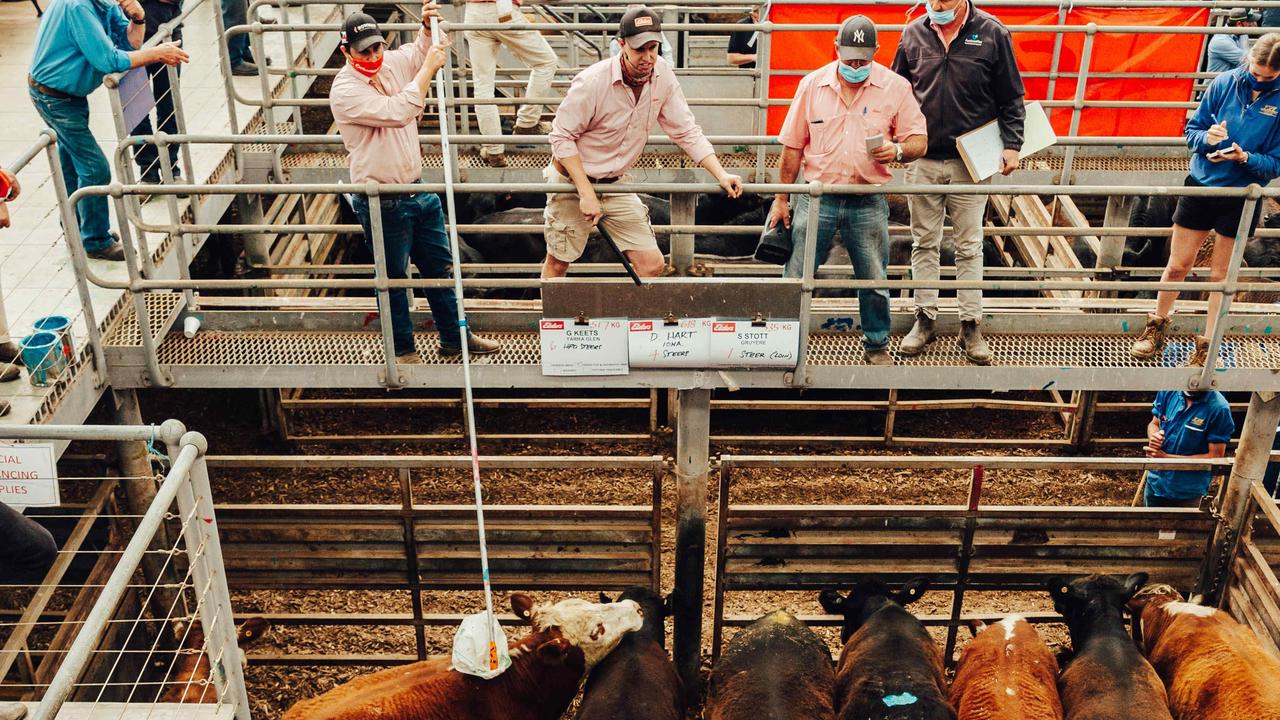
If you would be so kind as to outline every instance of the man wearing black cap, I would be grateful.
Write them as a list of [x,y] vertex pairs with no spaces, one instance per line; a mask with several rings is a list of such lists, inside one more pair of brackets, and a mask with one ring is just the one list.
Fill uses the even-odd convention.
[[[1236,69],[1243,64],[1248,46],[1246,34],[1214,34],[1210,39],[1207,52],[1207,71],[1212,72],[1224,72]],[[1230,11],[1225,24],[1229,27],[1238,27],[1243,28],[1256,27],[1261,17],[1259,12],[1244,8],[1237,8]]]
[[[425,2],[422,7],[423,25],[416,42],[390,51],[373,18],[363,13],[350,14],[343,25],[340,49],[347,62],[336,75],[330,93],[331,108],[348,154],[351,180],[356,183],[414,184],[421,180],[422,160],[417,121],[423,112],[433,76],[447,61],[445,46],[433,46],[428,28],[429,18],[439,16],[435,2]],[[425,192],[408,195],[384,195],[380,200],[383,243],[385,247],[388,275],[392,279],[406,279],[410,257],[423,278],[450,278],[452,257],[439,196]],[[462,354],[455,293],[452,288],[428,288],[426,294],[440,338],[440,354],[445,357]],[[395,351],[400,363],[421,363],[415,343],[408,290],[391,290],[390,300]],[[373,242],[368,196],[356,195],[353,206],[368,241]],[[470,354],[489,354],[501,349],[498,343],[468,334]]]
[[[908,82],[873,59],[878,46],[876,26],[867,16],[857,15],[844,20],[835,40],[838,59],[805,76],[799,85],[778,138],[784,149],[780,164],[779,182],[795,183],[803,165],[805,182],[819,181],[827,185],[881,185],[892,180],[888,162],[909,162],[923,155],[927,146],[926,123]],[[837,232],[849,252],[856,279],[886,280],[889,249],[887,202],[882,194],[852,195],[828,194],[820,198],[814,269],[825,260]],[[866,361],[874,365],[891,365],[893,361],[887,349],[890,326],[889,294],[886,289],[858,291]],[[806,232],[811,199],[807,193],[798,194],[792,220],[787,194],[777,194],[767,222],[771,227],[780,221],[793,228],[795,242],[784,275],[797,278],[803,276]]]
[[[970,184],[974,183],[958,153],[956,137],[996,120],[1002,141],[1001,172],[1006,176],[1018,168],[1025,114],[1024,90],[1008,29],[994,16],[977,8],[971,0],[925,0],[926,16],[909,24],[904,30],[891,68],[911,83],[929,126],[928,149],[924,157],[909,166],[905,180],[914,185]],[[916,280],[938,280],[944,216],[949,216],[954,227],[955,259],[958,280],[981,280],[983,276],[983,225],[987,195],[913,195],[908,196],[912,230],[912,277]],[[993,359],[990,348],[980,331],[982,290],[958,290],[957,297],[961,327],[958,342],[970,362],[986,366]],[[939,291],[935,289],[915,290],[916,323],[898,347],[900,355],[917,356],[933,338]]]
[[710,173],[732,198],[741,195],[741,178],[726,173],[691,112],[672,69],[660,55],[662,39],[660,16],[646,7],[633,7],[624,14],[617,34],[622,54],[595,63],[577,75],[556,113],[551,134],[552,164],[543,171],[548,182],[574,184],[576,192],[549,194],[543,220],[548,251],[542,277],[561,277],[582,253],[593,226],[601,222],[641,276],[660,276],[665,264],[648,221],[648,211],[635,194],[605,194],[602,199],[595,194],[594,184],[610,184],[623,178],[642,153],[649,133],[655,123],[698,164]]

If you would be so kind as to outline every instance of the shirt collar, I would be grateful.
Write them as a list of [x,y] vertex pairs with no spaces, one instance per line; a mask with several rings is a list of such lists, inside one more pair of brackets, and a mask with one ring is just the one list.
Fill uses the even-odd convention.
[[621,50],[611,63],[610,69],[611,83],[615,84],[623,82],[622,67],[623,58],[622,57],[622,52]]
[[[841,82],[838,77],[840,61],[836,60],[828,64],[821,77],[820,85],[828,86],[832,88],[838,93],[841,89]],[[883,66],[873,60],[871,64],[871,73],[866,83],[879,88],[884,88],[884,83]]]

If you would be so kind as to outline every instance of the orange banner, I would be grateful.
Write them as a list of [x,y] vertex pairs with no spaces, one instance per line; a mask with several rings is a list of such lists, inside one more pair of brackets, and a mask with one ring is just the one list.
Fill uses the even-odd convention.
[[[1192,97],[1192,79],[1094,79],[1094,73],[1195,73],[1207,35],[1096,34],[1084,99],[1107,101],[1187,101]],[[1116,136],[1181,136],[1187,112],[1183,109],[1084,108],[1077,135],[1101,137]],[[1069,11],[1065,25],[1071,25],[1189,27],[1207,27],[1210,11],[1206,8],[1124,9],[1087,8]],[[769,57],[772,70],[812,70],[834,59],[834,32],[775,32]],[[835,24],[854,14],[865,14],[878,24],[903,23],[907,18],[902,8],[854,4],[838,6],[773,5],[769,20],[780,24]],[[1022,73],[1050,71],[1054,35],[1053,31],[1014,33],[1015,54]],[[1058,11],[1052,8],[1002,7],[988,9],[1007,25],[1058,25]],[[1076,89],[1075,78],[1058,78],[1052,99],[1047,97],[1048,78],[1024,78],[1028,100],[1073,100]],[[1073,73],[1079,71],[1085,39],[1084,33],[1064,34],[1058,72]],[[900,38],[899,32],[880,32],[876,61],[890,66]],[[770,76],[770,98],[791,99],[801,77]],[[1071,109],[1055,109],[1049,114],[1056,133],[1066,136],[1070,128]],[[769,109],[769,133],[777,134],[788,108],[779,105]]]

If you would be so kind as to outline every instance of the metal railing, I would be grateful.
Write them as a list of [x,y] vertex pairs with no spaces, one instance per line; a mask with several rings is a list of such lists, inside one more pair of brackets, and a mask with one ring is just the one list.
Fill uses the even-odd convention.
[[[109,576],[99,587],[87,586],[83,590],[93,594],[92,609],[74,631],[75,638],[48,683],[37,688],[40,699],[31,712],[31,720],[53,720],[66,703],[73,702],[89,716],[132,704],[149,706],[172,693],[182,698],[173,702],[219,703],[233,706],[236,720],[250,720],[249,708],[213,508],[211,491],[205,460],[207,441],[197,432],[187,432],[182,423],[172,419],[159,426],[6,426],[0,434],[5,440],[76,440],[163,443],[172,466],[160,481],[151,504],[140,518],[126,545],[118,553]],[[206,655],[210,670],[203,678],[180,669],[180,659],[191,651]],[[164,643],[172,624],[182,621],[176,650]],[[160,572],[151,574],[143,559],[160,560]],[[153,662],[165,669],[156,673]]]

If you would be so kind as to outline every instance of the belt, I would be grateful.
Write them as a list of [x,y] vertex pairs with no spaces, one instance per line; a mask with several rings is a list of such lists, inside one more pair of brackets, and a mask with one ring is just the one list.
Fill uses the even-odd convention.
[[44,85],[35,81],[33,77],[29,75],[28,80],[29,87],[34,89],[41,93],[55,98],[64,99],[83,99],[82,97],[73,95]]
[[[596,178],[588,176],[588,180],[593,184],[610,184],[615,183],[621,180],[622,176],[617,176],[605,178]],[[569,178],[568,174],[558,159],[553,159],[553,167],[563,177]]]

